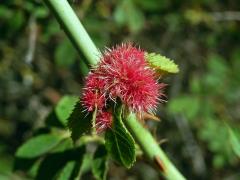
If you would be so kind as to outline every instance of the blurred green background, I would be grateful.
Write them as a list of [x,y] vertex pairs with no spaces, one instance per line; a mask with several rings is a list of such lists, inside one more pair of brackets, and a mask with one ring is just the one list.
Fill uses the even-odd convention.
[[[174,60],[180,66],[180,73],[163,79],[168,85],[165,91],[168,102],[160,105],[158,114],[161,119],[160,123],[150,122],[149,126],[154,134],[162,143],[163,148],[183,174],[189,179],[214,179],[234,180],[240,179],[240,154],[236,144],[240,141],[240,0],[197,0],[182,0],[111,0],[76,0],[70,2],[75,11],[94,41],[101,50],[119,43],[128,41],[133,42],[149,52],[157,52]],[[41,0],[1,0],[0,5],[0,179],[32,179],[23,172],[12,172],[15,152],[18,146],[31,136],[34,130],[42,126],[46,117],[53,107],[63,95],[68,94],[80,95],[85,72],[81,72],[83,56],[77,54],[59,25]],[[147,179],[158,179],[156,171],[143,160],[139,160],[131,170],[126,170],[116,165],[111,166],[108,179]],[[228,126],[232,129],[238,142],[232,141]]]

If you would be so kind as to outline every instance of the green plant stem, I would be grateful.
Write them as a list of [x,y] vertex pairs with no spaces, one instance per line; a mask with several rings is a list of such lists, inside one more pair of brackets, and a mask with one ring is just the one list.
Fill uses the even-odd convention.
[[[89,64],[95,65],[99,60],[100,53],[92,41],[84,28],[76,16],[71,7],[66,0],[44,0],[44,1],[57,18],[62,27],[77,49],[84,54]],[[150,133],[143,127],[136,118],[135,114],[130,114],[128,118],[125,123],[137,142],[138,142],[144,153],[153,163],[158,164],[161,169],[162,174],[167,178],[165,179],[174,180],[181,180],[185,179],[181,174],[174,166],[161,149]]]
[[100,52],[90,38],[88,34],[81,23],[78,18],[69,4],[67,0],[44,0],[44,1],[53,14],[55,15],[61,26],[61,27],[65,32],[68,36],[71,41],[74,45],[76,49],[86,57],[87,61],[88,64],[93,65],[97,64],[98,60],[100,56]]
[[144,153],[148,158],[149,159],[156,164],[165,178],[171,180],[183,180],[185,179],[181,174],[175,167],[167,157],[149,131],[142,126],[137,119],[135,114],[134,113],[130,113],[127,118],[126,117],[125,123],[127,127],[130,131],[134,138],[140,146]]

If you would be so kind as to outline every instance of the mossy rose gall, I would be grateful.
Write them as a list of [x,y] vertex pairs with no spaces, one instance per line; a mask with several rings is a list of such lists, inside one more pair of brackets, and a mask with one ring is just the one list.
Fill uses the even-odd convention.
[[[140,113],[145,112],[152,113],[156,108],[162,94],[162,89],[164,85],[157,82],[157,77],[154,70],[149,67],[145,59],[144,51],[129,44],[123,44],[110,49],[106,50],[102,56],[100,62],[96,67],[92,69],[90,73],[86,79],[86,82],[83,94],[82,102],[84,106],[89,112],[94,111],[97,107],[97,117],[96,122],[97,120],[96,128],[102,130],[110,127],[111,122],[109,116],[109,115],[104,118],[98,114],[100,112],[106,112],[108,103],[111,101],[116,102],[118,97],[124,105],[129,108],[129,110]],[[97,127],[101,123],[101,128]]]

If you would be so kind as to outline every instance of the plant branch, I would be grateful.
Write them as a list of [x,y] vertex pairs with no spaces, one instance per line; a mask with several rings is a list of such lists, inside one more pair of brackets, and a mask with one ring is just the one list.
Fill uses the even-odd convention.
[[127,118],[126,117],[125,123],[127,127],[130,131],[134,138],[140,146],[146,156],[155,164],[156,164],[165,178],[171,180],[183,180],[185,179],[172,163],[165,154],[158,144],[149,131],[142,126],[137,119],[135,114],[134,113],[130,113]]
[[[99,61],[100,53],[92,41],[84,28],[78,19],[71,7],[66,0],[43,0],[49,8],[54,14],[57,18],[63,29],[71,40],[79,52],[83,52],[89,64],[94,65]],[[136,118],[135,114],[131,113],[125,122],[129,130],[139,144],[143,151],[150,160],[157,164],[160,169],[162,173],[167,179],[172,180],[183,180],[185,179],[181,174],[174,166],[161,149],[150,133],[143,127]]]
[[62,28],[68,36],[71,41],[77,50],[85,56],[87,61],[86,63],[90,65],[96,65],[100,56],[100,52],[90,38],[88,34],[81,23],[71,7],[67,1],[68,0],[43,0],[51,11],[56,17]]

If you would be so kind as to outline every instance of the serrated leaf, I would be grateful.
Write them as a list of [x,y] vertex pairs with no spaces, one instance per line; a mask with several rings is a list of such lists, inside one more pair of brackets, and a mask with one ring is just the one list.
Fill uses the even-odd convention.
[[93,158],[92,154],[88,153],[85,153],[83,157],[83,159],[80,167],[79,169],[78,176],[81,180],[81,177],[82,175],[90,170],[93,162]]
[[236,155],[240,158],[240,139],[238,139],[238,138],[232,129],[229,127],[229,132],[230,142],[233,150]]
[[120,106],[115,109],[114,115],[113,124],[111,129],[107,130],[105,137],[106,143],[106,147],[110,155],[119,163],[127,168],[129,168],[132,166],[136,159],[135,150],[135,143],[133,138],[126,128],[122,121],[122,116],[121,118],[122,112],[122,107]]
[[107,163],[108,165],[107,160],[108,155],[107,152],[106,147],[103,145],[99,145],[93,157],[92,167],[92,171],[94,176],[97,180],[105,180],[107,176],[107,172],[108,168]]
[[16,155],[17,157],[26,158],[32,158],[37,157],[48,152],[49,151],[53,148],[60,143],[63,137],[58,135],[52,134],[43,134],[45,135],[40,135],[32,138],[30,139],[25,143],[17,150]]
[[174,61],[166,57],[159,54],[153,53],[145,53],[145,57],[150,67],[154,68],[155,69],[157,73],[161,74],[166,73],[178,73],[179,71],[178,65],[174,63]]
[[57,180],[68,180],[70,179],[75,166],[76,162],[72,161],[69,161],[61,171],[57,178]]
[[74,142],[81,137],[84,133],[88,132],[91,128],[91,126],[92,114],[89,113],[85,111],[84,110],[80,102],[81,101],[77,102],[69,118],[68,119],[68,128],[70,129],[71,133],[71,137]]
[[64,125],[67,125],[67,120],[70,116],[73,110],[75,105],[79,99],[77,96],[73,96],[65,95],[67,96],[63,96],[58,103],[55,108],[55,111],[56,115],[61,123]]

